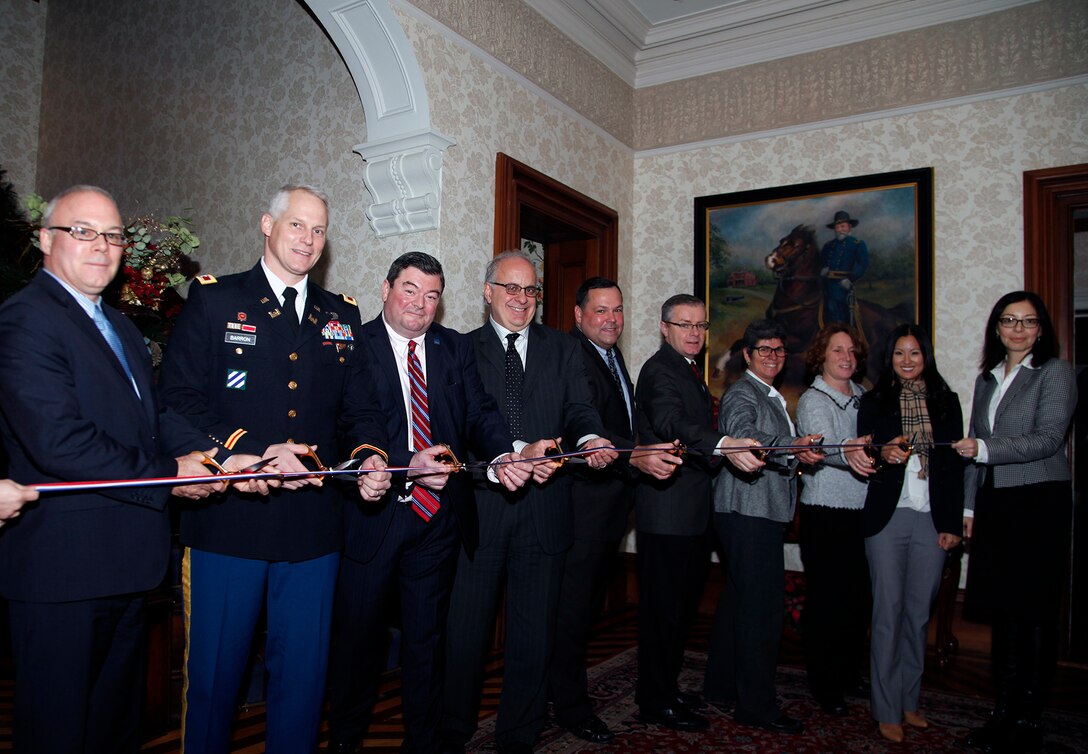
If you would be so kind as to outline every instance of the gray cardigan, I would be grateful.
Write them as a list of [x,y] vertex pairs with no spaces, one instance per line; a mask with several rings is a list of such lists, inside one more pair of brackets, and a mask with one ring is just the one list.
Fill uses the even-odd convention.
[[[795,509],[797,461],[783,453],[779,452],[768,457],[766,466],[753,474],[742,472],[731,464],[723,464],[725,470],[716,479],[713,497],[714,511],[718,513],[732,512],[782,522],[792,521]],[[742,378],[731,386],[721,399],[718,426],[720,433],[736,438],[752,438],[765,445],[793,445],[798,438],[792,435],[786,412],[778,398],[772,397],[767,386],[746,372]]]
[[[858,399],[866,391],[856,383],[850,383],[855,400],[851,400],[817,376],[811,387],[801,395],[797,408],[798,432],[804,434],[823,434],[825,445],[838,445],[857,436]],[[824,462],[812,467],[805,467],[802,482],[801,500],[803,504],[845,509],[861,510],[864,506],[867,488],[867,482],[852,472],[841,448],[827,448]]]
[[965,475],[965,508],[973,511],[977,490],[983,485],[987,473],[993,473],[993,486],[1001,488],[1051,481],[1063,481],[1071,478],[1066,451],[1066,438],[1077,401],[1077,392],[1072,365],[1058,358],[1052,358],[1038,368],[1020,368],[998,406],[994,427],[989,427],[988,408],[998,384],[988,369],[976,379],[969,436],[985,440],[988,454],[988,464],[970,464]]

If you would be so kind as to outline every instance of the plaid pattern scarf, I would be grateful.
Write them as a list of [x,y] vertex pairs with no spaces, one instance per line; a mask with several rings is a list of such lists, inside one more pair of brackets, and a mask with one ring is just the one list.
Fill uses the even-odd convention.
[[928,479],[928,468],[932,439],[932,428],[926,402],[926,387],[922,379],[901,383],[900,407],[902,434],[908,437],[913,444],[913,452],[918,455],[921,463],[920,479]]

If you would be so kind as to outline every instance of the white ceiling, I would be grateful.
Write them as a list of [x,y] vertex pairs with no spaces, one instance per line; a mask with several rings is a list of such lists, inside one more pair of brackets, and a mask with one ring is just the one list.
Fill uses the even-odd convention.
[[523,0],[633,87],[649,86],[939,24],[991,13],[1038,0]]

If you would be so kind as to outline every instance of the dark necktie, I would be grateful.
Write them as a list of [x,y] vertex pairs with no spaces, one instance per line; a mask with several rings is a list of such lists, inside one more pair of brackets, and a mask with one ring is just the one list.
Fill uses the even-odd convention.
[[135,390],[135,381],[120,339],[113,326],[109,321],[100,305],[95,307],[93,320],[111,349],[119,361]]
[[283,306],[284,314],[293,331],[297,332],[299,328],[299,320],[296,306],[296,302],[298,291],[292,287],[286,287],[283,293]]
[[506,416],[508,425],[515,439],[522,439],[522,404],[523,400],[522,391],[524,379],[524,368],[516,348],[519,333],[511,333],[506,336],[508,342],[505,363],[506,403]]
[[617,386],[620,390],[621,394],[623,393],[623,387],[616,360],[613,347],[606,350],[606,355],[608,367]]
[[615,357],[615,348],[608,348],[606,351],[607,363],[613,378],[616,383],[622,397],[624,397],[624,405],[628,412],[628,422],[630,426],[631,420],[630,411],[627,407],[627,400],[621,377],[619,373],[618,366]]
[[[426,379],[416,352],[417,342],[409,340],[408,344],[407,369],[410,382],[412,450],[419,451],[432,446]],[[417,484],[412,487],[412,508],[425,521],[430,521],[440,506],[439,498],[433,491]]]

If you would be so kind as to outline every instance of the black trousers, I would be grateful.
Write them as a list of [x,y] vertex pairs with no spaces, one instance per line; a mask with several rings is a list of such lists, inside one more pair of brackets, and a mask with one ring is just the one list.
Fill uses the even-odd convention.
[[735,718],[740,722],[757,724],[774,721],[781,713],[776,698],[775,677],[784,616],[784,566],[783,551],[784,523],[733,513],[714,513],[714,526],[725,567],[726,581],[716,610],[703,690],[708,698],[736,702]]
[[637,533],[637,559],[639,590],[638,625],[638,676],[636,700],[640,707],[651,709],[675,707],[684,649],[705,583],[709,564],[709,540],[706,535],[678,536],[641,532]]
[[809,687],[815,699],[822,703],[834,703],[842,700],[846,688],[857,685],[865,658],[864,647],[871,606],[869,575],[864,546],[862,511],[806,504],[802,506],[800,520],[800,546],[805,575],[805,599],[802,617],[802,637]]
[[619,540],[593,541],[576,539],[566,556],[556,619],[555,641],[552,660],[549,669],[549,692],[558,721],[564,725],[576,725],[595,713],[587,691],[586,649],[593,622],[602,605],[607,577],[617,560]]
[[452,510],[445,505],[431,521],[425,522],[405,504],[395,501],[388,504],[397,506],[382,546],[373,560],[363,564],[346,556],[341,557],[334,622],[334,645],[330,673],[331,680],[329,718],[330,740],[339,743],[358,744],[369,726],[382,672],[385,667],[388,629],[398,606],[402,631],[400,658],[405,736],[403,751],[423,754],[439,751],[438,732],[446,644],[445,633],[451,592],[459,546]]
[[144,595],[138,594],[62,603],[9,602],[9,610],[16,681],[14,751],[36,754],[135,754],[139,749],[139,725],[145,670]]

